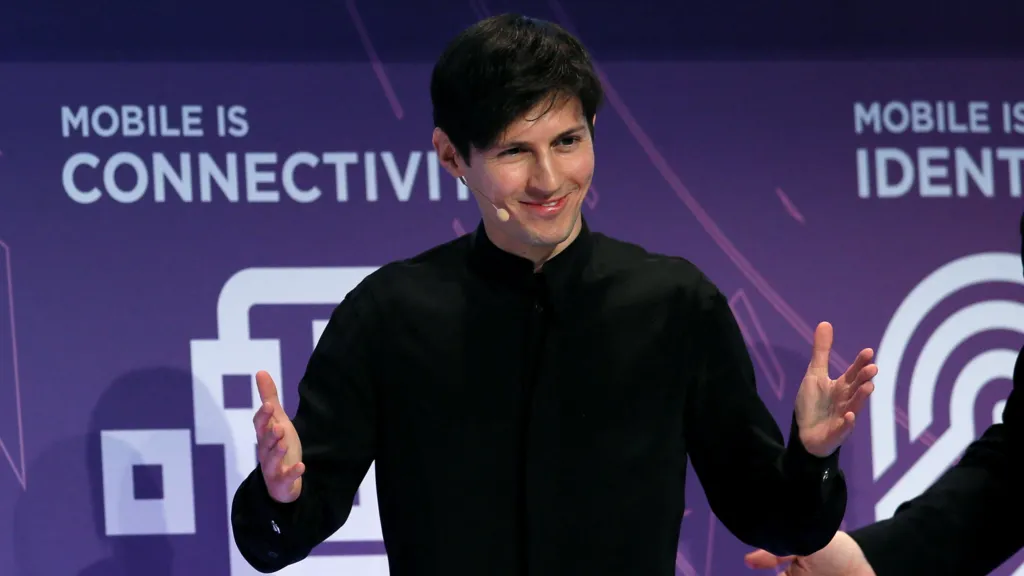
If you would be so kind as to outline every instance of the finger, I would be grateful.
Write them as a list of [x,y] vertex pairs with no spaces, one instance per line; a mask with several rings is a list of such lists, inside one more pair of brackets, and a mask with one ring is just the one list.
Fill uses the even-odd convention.
[[275,449],[288,447],[288,443],[285,439],[285,429],[282,425],[272,419],[263,434],[262,442],[260,442],[261,450],[268,452]]
[[811,359],[808,370],[827,374],[829,365],[829,358],[833,340],[833,330],[831,325],[827,322],[820,322],[817,327],[814,334]]
[[273,404],[269,402],[264,402],[254,414],[253,418],[253,422],[257,435],[260,435],[267,427],[274,412]]
[[281,468],[283,460],[287,453],[287,446],[285,442],[281,441],[272,445],[266,450],[264,459],[260,465],[267,474],[276,481],[282,474]]
[[[872,364],[863,368],[850,380],[849,373],[844,376],[844,383],[841,383],[835,390],[841,398],[848,402],[852,402],[858,397],[859,391],[862,387],[872,382],[872,386],[868,389],[868,393],[873,390],[872,380],[878,373],[878,369],[876,365]],[[859,409],[848,408],[857,412]]]
[[271,418],[269,422],[264,428],[258,431],[256,438],[257,457],[261,459],[265,457],[266,453],[273,449],[281,440],[285,436],[282,432],[281,427],[276,421]]
[[256,373],[256,384],[261,398],[261,402],[266,403],[270,402],[275,408],[280,407],[277,388],[274,381],[267,371],[260,371]]
[[840,444],[845,441],[852,432],[855,426],[856,416],[853,412],[846,412],[842,420],[837,423],[835,430],[833,433],[835,438],[837,438]]
[[257,447],[258,459],[261,465],[265,466],[270,461],[271,452],[277,444],[275,443],[267,443],[265,435],[261,435]]
[[874,364],[869,364],[863,368],[855,375],[853,383],[854,386],[859,386],[873,379],[879,372],[878,366]]
[[290,484],[299,478],[304,474],[305,468],[303,462],[298,462],[287,469],[282,471],[281,481]]
[[[858,379],[863,375],[866,369],[871,368],[877,372],[877,367],[872,364],[870,364],[874,356],[873,350],[869,349],[864,349],[858,355],[854,361],[844,374],[844,378],[846,382],[851,383],[858,382]],[[866,378],[859,381],[862,382],[873,377],[874,373]]]
[[259,450],[264,457],[267,454],[276,447],[283,445],[283,433],[279,426],[272,421],[270,425],[266,428],[260,436],[258,443]]
[[762,569],[773,568],[788,562],[795,558],[794,556],[784,557],[780,558],[762,549],[747,554],[745,557],[745,562],[749,568]]
[[869,380],[857,388],[848,406],[848,411],[855,414],[860,412],[870,395],[874,390],[874,383]]

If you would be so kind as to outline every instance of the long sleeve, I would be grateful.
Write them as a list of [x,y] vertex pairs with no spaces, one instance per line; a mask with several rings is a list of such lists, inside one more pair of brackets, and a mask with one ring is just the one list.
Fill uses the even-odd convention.
[[1024,525],[1019,521],[1024,514],[1024,390],[1024,348],[1018,356],[1014,371],[1014,386],[1003,413],[1003,422],[989,427],[981,437],[968,446],[962,458],[921,495],[901,505],[892,517],[857,530],[850,534],[860,546],[877,576],[964,576],[988,574],[1024,546]]
[[355,495],[374,457],[375,435],[375,399],[372,355],[378,341],[371,311],[371,297],[363,281],[334,311],[312,354],[299,385],[299,401],[293,423],[300,439],[305,470],[301,494],[295,502],[281,505],[270,497],[258,465],[237,489],[232,503],[231,518],[235,542],[244,558],[257,570],[264,573],[277,571],[306,557],[312,549],[341,527],[351,512]]
[[808,555],[826,546],[839,528],[846,509],[847,493],[845,479],[839,467],[838,451],[823,459],[809,454],[800,442],[795,419],[791,419],[790,441],[787,446],[778,426],[757,392],[753,366],[740,330],[724,295],[706,278],[698,290],[692,339],[697,360],[692,369],[686,416],[689,455],[712,510],[730,532],[746,544],[780,555]]

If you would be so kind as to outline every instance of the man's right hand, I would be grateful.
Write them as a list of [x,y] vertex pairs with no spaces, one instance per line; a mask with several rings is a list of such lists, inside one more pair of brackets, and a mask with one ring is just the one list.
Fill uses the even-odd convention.
[[812,555],[804,557],[789,556],[780,558],[764,550],[759,550],[746,555],[745,560],[748,567],[756,569],[769,569],[788,565],[780,576],[876,576],[857,543],[845,532],[839,531],[826,547]]
[[278,502],[287,503],[294,502],[301,493],[301,477],[304,472],[300,440],[292,423],[281,406],[276,385],[267,371],[261,371],[256,374],[256,382],[262,404],[254,416],[253,421],[257,437],[258,457],[264,479],[271,497]]

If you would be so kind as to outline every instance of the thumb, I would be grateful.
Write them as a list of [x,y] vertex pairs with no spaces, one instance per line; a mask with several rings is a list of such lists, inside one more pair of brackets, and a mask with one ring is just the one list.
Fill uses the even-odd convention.
[[270,402],[276,408],[280,406],[276,384],[267,371],[260,371],[256,373],[256,384],[260,395],[261,403],[265,403]]
[[811,358],[808,370],[816,372],[822,372],[827,374],[829,366],[830,353],[833,342],[833,329],[830,323],[826,322],[821,322],[816,328],[814,333]]
[[760,569],[774,568],[791,561],[796,557],[791,556],[780,558],[764,550],[759,550],[749,553],[745,557],[745,562],[749,568]]

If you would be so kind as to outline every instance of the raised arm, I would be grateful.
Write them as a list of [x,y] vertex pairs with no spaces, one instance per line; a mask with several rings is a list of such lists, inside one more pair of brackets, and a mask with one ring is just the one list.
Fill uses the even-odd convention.
[[693,368],[686,418],[689,455],[714,513],[733,534],[744,543],[769,550],[780,555],[812,553],[827,545],[839,527],[845,512],[847,497],[846,482],[839,466],[837,449],[825,457],[814,457],[802,444],[795,417],[791,420],[788,446],[775,421],[758,394],[753,367],[742,335],[726,299],[714,285],[706,280],[698,293],[691,340],[697,361]]
[[379,328],[374,324],[373,303],[364,281],[334,311],[311,357],[299,386],[299,401],[294,421],[278,423],[287,433],[295,433],[301,444],[301,475],[292,489],[298,497],[287,503],[271,497],[261,464],[241,483],[232,502],[231,519],[235,542],[244,558],[257,570],[265,573],[277,571],[306,557],[310,551],[342,526],[350,514],[355,495],[374,457],[375,434],[374,381],[372,372]]

